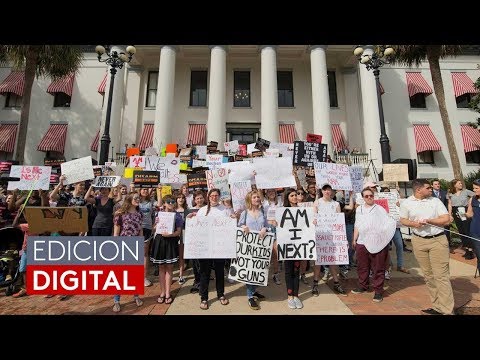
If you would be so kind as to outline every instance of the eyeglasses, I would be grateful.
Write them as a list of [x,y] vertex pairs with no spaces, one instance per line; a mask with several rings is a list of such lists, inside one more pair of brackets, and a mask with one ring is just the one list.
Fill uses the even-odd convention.
[[302,192],[297,192],[297,195],[302,195],[302,196],[306,193]]
[[211,194],[210,197],[219,197],[219,195],[217,194]]
[[365,198],[374,198],[374,195],[366,195],[362,196]]
[[176,203],[176,201],[174,200],[168,200],[166,201],[165,202],[165,203],[170,204],[171,204],[171,205]]
[[133,196],[132,200],[139,201],[140,199],[140,197],[136,197],[138,196],[134,197]]

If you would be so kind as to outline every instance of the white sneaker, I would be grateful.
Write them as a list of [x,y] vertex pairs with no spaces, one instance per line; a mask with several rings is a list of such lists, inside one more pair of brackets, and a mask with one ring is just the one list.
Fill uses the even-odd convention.
[[296,309],[301,309],[303,308],[303,304],[301,300],[297,297],[295,297],[293,298],[295,305]]
[[152,286],[152,283],[149,279],[145,278],[144,281],[144,285],[145,287],[149,287]]
[[293,299],[288,299],[287,302],[289,308],[291,309],[295,309],[297,308],[296,305],[295,298],[291,298]]
[[391,271],[386,270],[385,273],[385,280],[389,280],[391,279],[390,272]]
[[235,280],[228,278],[227,282],[228,280],[228,283],[232,284],[235,283]]

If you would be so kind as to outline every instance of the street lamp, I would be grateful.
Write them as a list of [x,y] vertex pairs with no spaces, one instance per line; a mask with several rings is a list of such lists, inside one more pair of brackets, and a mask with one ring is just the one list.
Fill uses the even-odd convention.
[[380,68],[385,64],[389,64],[390,57],[394,54],[394,49],[388,45],[384,46],[382,45],[376,48],[378,49],[371,54],[365,54],[362,47],[355,48],[354,55],[357,56],[359,62],[365,65],[368,70],[373,69],[373,73],[375,77],[377,94],[377,99],[379,111],[381,135],[380,137],[380,141],[382,157],[382,163],[391,163],[389,139],[386,133],[382,101],[381,96],[381,88],[379,78]]
[[[115,75],[117,71],[117,68],[121,69],[125,63],[129,63],[136,52],[136,48],[133,46],[128,46],[126,49],[127,55],[123,52],[111,51],[107,46],[107,50],[102,44],[95,47],[95,52],[97,53],[99,62],[104,62],[111,67],[110,69],[111,77],[108,100],[104,132],[101,139],[101,143],[99,163],[100,165],[104,165],[108,160],[109,146],[111,141],[109,133],[112,101]],[[102,59],[103,54],[107,55],[107,59]]]

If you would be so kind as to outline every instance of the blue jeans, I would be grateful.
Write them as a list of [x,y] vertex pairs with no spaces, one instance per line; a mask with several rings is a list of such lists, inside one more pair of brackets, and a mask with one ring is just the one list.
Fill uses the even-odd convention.
[[397,268],[401,268],[404,264],[403,259],[403,239],[401,233],[400,228],[397,228],[394,235],[392,239],[395,245],[395,249],[397,257]]
[[248,284],[246,285],[247,293],[247,297],[248,299],[253,298],[254,294],[256,291],[257,286],[256,285],[252,285]]
[[26,251],[24,251],[21,256],[21,258],[19,264],[19,272],[23,273],[26,272],[27,260],[27,255]]

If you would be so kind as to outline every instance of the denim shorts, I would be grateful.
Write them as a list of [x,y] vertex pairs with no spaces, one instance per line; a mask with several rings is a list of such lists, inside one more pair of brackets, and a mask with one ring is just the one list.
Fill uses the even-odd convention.
[[26,272],[27,260],[27,255],[26,251],[24,251],[21,256],[19,266],[19,272]]

